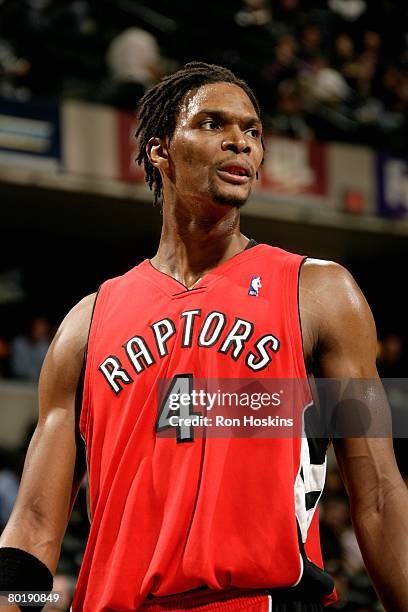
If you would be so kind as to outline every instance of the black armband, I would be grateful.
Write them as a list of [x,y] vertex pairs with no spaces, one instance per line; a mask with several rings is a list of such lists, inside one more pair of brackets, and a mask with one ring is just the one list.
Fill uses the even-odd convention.
[[[0,591],[6,592],[33,591],[51,592],[53,587],[53,576],[46,565],[33,555],[18,548],[4,547],[0,549]],[[23,610],[29,610],[32,612],[40,612],[44,606],[19,606]]]

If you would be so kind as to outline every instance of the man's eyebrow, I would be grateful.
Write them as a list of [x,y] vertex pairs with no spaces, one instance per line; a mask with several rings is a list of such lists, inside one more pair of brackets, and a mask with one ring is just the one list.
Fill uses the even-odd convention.
[[[202,115],[208,115],[215,118],[220,119],[234,119],[234,114],[227,111],[222,111],[214,109],[202,109],[197,112],[197,116]],[[259,124],[260,125],[262,124],[260,118],[256,115],[249,115],[245,116],[242,116],[242,118],[237,117],[239,121],[244,123],[247,125]]]

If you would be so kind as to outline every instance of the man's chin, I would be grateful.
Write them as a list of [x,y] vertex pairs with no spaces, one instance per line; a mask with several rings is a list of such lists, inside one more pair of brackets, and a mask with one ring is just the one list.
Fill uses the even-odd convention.
[[213,202],[222,205],[231,206],[236,208],[240,208],[247,202],[249,195],[241,196],[237,194],[231,194],[223,193],[218,190],[210,190],[210,192]]

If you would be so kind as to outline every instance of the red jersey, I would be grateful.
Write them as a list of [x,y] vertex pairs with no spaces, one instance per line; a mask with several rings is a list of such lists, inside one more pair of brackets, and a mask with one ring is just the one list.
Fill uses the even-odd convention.
[[[300,584],[309,564],[322,575],[327,603],[334,588],[330,578],[313,564],[322,567],[316,507],[324,482],[326,457],[314,453],[305,437],[215,437],[182,435],[187,430],[174,428],[174,435],[160,437],[163,413],[158,412],[158,380],[165,379],[181,384],[193,379],[306,379],[298,306],[298,279],[304,257],[262,244],[244,250],[208,273],[190,290],[171,277],[155,269],[148,260],[121,276],[107,281],[99,289],[89,335],[80,430],[86,444],[89,480],[91,527],[73,605],[73,612],[125,611],[139,609],[151,596],[160,597],[206,588],[219,593],[234,589],[276,589]],[[309,391],[297,400],[300,413],[311,401]]]

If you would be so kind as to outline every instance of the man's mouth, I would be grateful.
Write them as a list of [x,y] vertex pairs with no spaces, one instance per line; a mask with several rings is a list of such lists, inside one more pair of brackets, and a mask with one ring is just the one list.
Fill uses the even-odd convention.
[[243,184],[249,181],[251,176],[251,172],[245,167],[240,165],[232,164],[220,167],[217,171],[220,176],[224,180],[233,184]]
[[227,172],[234,175],[241,176],[249,176],[247,169],[246,169],[241,166],[228,166],[221,169],[222,171]]

